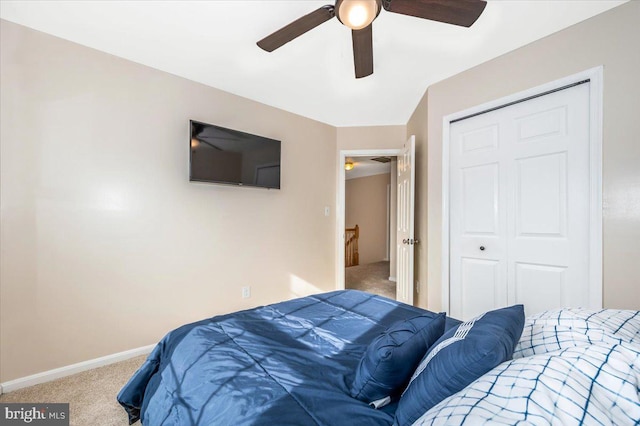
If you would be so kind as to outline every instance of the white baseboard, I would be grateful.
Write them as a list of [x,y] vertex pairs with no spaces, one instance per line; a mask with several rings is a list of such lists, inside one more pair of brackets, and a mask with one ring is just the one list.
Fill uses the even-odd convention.
[[388,280],[394,282],[396,282],[396,277],[394,276],[389,276]]
[[4,393],[8,393],[19,389],[44,383],[85,371],[122,361],[141,355],[149,354],[156,345],[152,344],[147,346],[121,352],[66,366],[24,377],[2,383],[0,383],[0,395]]

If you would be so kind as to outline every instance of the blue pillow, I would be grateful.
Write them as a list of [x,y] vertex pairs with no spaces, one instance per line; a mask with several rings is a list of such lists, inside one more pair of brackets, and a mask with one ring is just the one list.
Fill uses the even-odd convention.
[[487,312],[446,332],[431,348],[419,364],[399,402],[395,415],[395,425],[403,426],[412,424],[423,414],[444,399],[458,392],[477,379],[503,362],[511,359],[515,347],[521,335],[524,325],[524,310],[522,304]]
[[351,389],[351,396],[368,403],[399,395],[406,385],[417,365],[431,345],[444,333],[445,325],[445,314],[419,315],[413,318],[396,323],[371,342],[359,363]]

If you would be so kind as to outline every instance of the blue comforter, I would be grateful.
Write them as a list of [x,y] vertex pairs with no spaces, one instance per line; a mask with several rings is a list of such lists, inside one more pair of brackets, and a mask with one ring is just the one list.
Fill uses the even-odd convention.
[[[349,395],[349,388],[360,359],[370,341],[396,321],[423,314],[424,310],[363,292],[347,290],[316,295],[216,317],[180,327],[166,335],[118,395],[118,400],[128,412],[131,424],[140,419],[145,426],[162,425],[271,425],[392,425],[396,403],[378,411]],[[449,319],[449,327],[459,322]]]

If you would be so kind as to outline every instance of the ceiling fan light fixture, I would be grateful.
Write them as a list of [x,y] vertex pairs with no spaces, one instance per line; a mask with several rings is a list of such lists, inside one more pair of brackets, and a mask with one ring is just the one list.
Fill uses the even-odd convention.
[[338,0],[335,7],[336,15],[340,21],[342,23],[353,30],[359,30],[367,27],[373,22],[380,12],[381,8],[381,0]]

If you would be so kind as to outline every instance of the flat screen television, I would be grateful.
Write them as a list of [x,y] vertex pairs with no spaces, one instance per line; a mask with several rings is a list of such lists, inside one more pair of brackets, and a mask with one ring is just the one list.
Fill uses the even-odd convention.
[[280,188],[281,141],[276,140],[200,122],[190,120],[191,135],[190,140],[190,181],[205,182],[276,189]]

